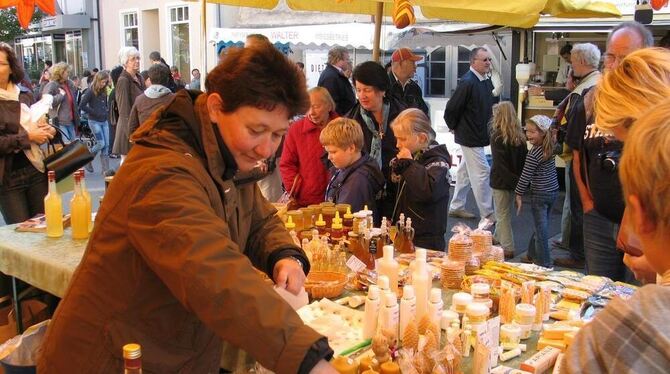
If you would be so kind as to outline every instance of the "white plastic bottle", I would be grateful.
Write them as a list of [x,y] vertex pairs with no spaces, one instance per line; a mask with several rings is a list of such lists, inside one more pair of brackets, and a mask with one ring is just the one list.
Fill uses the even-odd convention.
[[390,291],[389,283],[389,278],[385,275],[380,274],[378,277],[377,284],[381,294],[383,295],[385,292]]
[[427,305],[428,301],[429,291],[431,287],[431,281],[428,276],[427,264],[425,258],[419,257],[417,252],[417,257],[415,263],[415,268],[412,274],[412,285],[413,285],[416,297],[416,318],[419,322],[428,311]]
[[404,335],[404,332],[407,325],[415,316],[416,312],[416,301],[414,289],[412,285],[405,285],[403,289],[403,296],[400,302],[399,330],[399,336],[401,340]]
[[384,294],[384,307],[380,311],[380,327],[385,330],[393,331],[397,337],[398,332],[399,318],[399,308],[396,295],[392,292],[389,291]]
[[442,312],[444,304],[442,298],[442,293],[441,289],[437,288],[432,288],[430,292],[430,296],[428,306],[428,312],[430,319],[431,323],[439,327],[440,325]]
[[394,294],[398,295],[398,278],[399,266],[398,262],[394,258],[394,249],[392,245],[385,245],[383,248],[383,257],[379,263],[378,274],[386,276],[389,280],[389,288]]
[[365,339],[372,338],[376,331],[379,316],[380,302],[380,295],[379,288],[375,285],[371,285],[369,288],[367,297],[365,303],[364,311],[363,332],[363,338]]

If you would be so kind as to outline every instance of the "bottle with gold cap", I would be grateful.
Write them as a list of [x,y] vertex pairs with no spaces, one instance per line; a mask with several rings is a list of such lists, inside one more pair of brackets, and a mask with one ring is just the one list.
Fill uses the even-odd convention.
[[299,239],[295,230],[296,226],[294,222],[293,221],[291,216],[288,216],[287,220],[284,225],[286,229],[289,233],[294,242],[297,246],[301,246],[301,244],[300,239]]
[[315,222],[315,226],[318,231],[319,235],[325,235],[326,233],[326,223],[323,218],[323,214],[319,214],[317,221]]
[[123,345],[124,370],[124,374],[142,374],[141,353],[141,349],[140,345],[135,343]]
[[345,236],[350,231],[353,229],[353,220],[354,216],[351,211],[351,207],[349,206],[346,211],[346,212],[343,216],[343,220],[342,225],[343,223],[343,229],[345,233]]

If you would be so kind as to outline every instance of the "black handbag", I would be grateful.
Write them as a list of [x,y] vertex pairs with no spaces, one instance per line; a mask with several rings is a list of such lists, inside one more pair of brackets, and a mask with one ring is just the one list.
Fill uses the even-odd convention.
[[[76,171],[92,161],[96,157],[90,151],[86,144],[77,138],[68,144],[64,144],[61,138],[60,143],[63,147],[57,150],[54,143],[50,141],[48,146],[52,148],[53,153],[48,156],[44,159],[44,164],[47,171],[54,171],[57,183],[72,174]],[[63,136],[62,131],[58,129]]]

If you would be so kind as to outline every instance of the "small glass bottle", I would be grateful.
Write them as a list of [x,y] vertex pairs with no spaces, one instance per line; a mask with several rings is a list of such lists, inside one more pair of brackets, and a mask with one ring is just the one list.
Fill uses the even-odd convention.
[[78,171],[81,177],[81,187],[82,193],[86,201],[87,214],[88,220],[88,228],[89,234],[93,230],[92,211],[92,205],[91,196],[86,186],[85,173],[85,169],[79,169]]
[[87,239],[89,234],[88,227],[88,223],[90,220],[90,213],[87,219],[87,213],[88,213],[86,200],[81,190],[81,174],[75,172],[75,177],[74,194],[70,202],[72,237],[74,239]]
[[47,237],[59,238],[63,236],[62,202],[62,198],[57,189],[54,171],[49,171],[48,174],[49,187],[48,192],[44,200],[46,224],[46,231]]
[[398,253],[402,253],[402,247],[404,246],[405,238],[405,217],[403,213],[401,213],[398,221],[396,224],[397,230],[395,238],[393,243],[395,252]]
[[124,370],[124,374],[142,374],[141,352],[141,348],[139,344],[131,343],[123,346]]
[[344,233],[343,232],[343,228],[342,223],[339,222],[339,220],[334,220],[331,226],[331,230],[330,235],[332,241],[334,242],[338,240],[343,237]]
[[351,212],[351,211],[350,207],[348,207],[346,212],[343,216],[343,230],[347,233],[353,229],[353,220],[354,216]]
[[318,231],[319,235],[325,235],[327,231],[326,228],[326,223],[323,218],[323,214],[319,214],[317,221],[315,222],[315,226]]

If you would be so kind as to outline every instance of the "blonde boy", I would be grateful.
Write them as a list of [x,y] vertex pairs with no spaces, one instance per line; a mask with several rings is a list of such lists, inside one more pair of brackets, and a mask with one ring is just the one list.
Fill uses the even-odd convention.
[[635,233],[640,240],[642,249],[649,263],[660,277],[658,284],[647,285],[638,290],[629,300],[615,298],[576,336],[567,353],[561,373],[665,373],[670,367],[670,325],[667,320],[670,310],[670,237],[670,151],[670,100],[666,101],[640,117],[631,128],[626,138],[619,173],[623,188],[626,207],[630,212]]
[[321,132],[319,139],[328,155],[328,159],[334,166],[331,170],[332,177],[326,189],[326,200],[338,203],[352,204],[352,211],[362,210],[366,204],[377,216],[376,207],[376,201],[384,185],[385,180],[375,160],[371,159],[367,154],[362,153],[362,149],[364,140],[361,126],[354,120],[346,118],[337,118],[329,123]]

